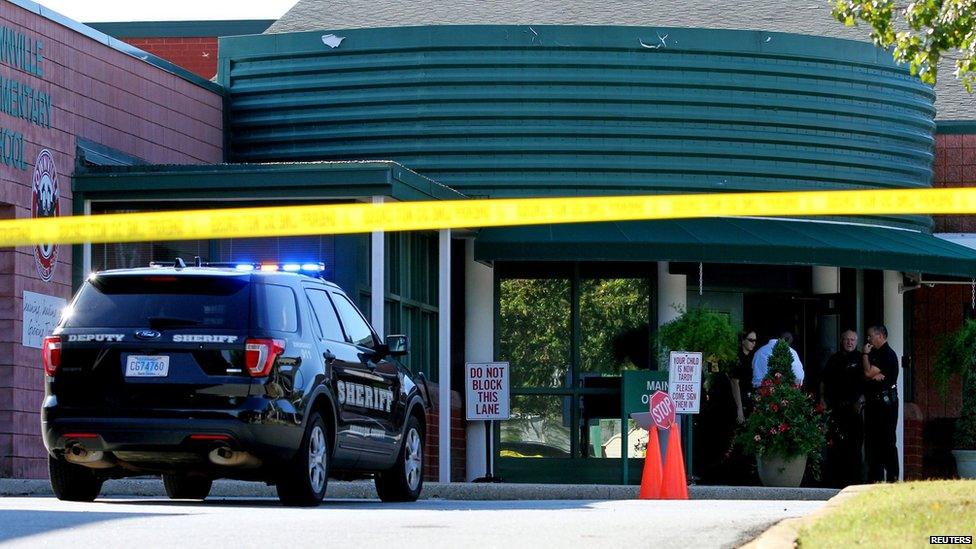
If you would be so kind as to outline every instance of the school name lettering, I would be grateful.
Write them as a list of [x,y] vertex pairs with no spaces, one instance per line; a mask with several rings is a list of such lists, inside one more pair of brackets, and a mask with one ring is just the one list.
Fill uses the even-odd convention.
[[[0,112],[13,118],[26,121],[45,129],[52,127],[53,102],[50,94],[16,79],[0,75]],[[0,26],[0,64],[39,78],[44,78],[44,42],[30,37],[24,33],[6,26]],[[25,159],[25,138],[22,132],[0,126],[0,165],[7,166],[25,171],[30,167]]]
[[0,77],[0,111],[10,116],[28,121],[42,128],[51,128],[52,100],[50,94],[44,92],[10,78]]
[[21,71],[43,78],[44,74],[43,65],[43,44],[41,40],[32,39],[25,34],[5,26],[0,26],[0,62]]

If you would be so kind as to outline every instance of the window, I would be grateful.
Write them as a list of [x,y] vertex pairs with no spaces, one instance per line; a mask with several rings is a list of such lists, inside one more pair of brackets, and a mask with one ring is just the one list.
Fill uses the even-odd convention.
[[243,329],[249,322],[249,299],[248,280],[244,277],[227,277],[140,275],[98,276],[84,285],[73,304],[72,311],[66,318],[66,326],[84,328],[117,327],[150,327],[155,329],[181,327],[198,327],[232,329]]
[[298,328],[297,307],[295,295],[292,289],[286,286],[270,284],[264,284],[257,286],[264,290],[257,292],[257,311],[262,312],[258,316],[258,327],[269,330],[296,333]]
[[352,303],[344,295],[333,292],[332,295],[337,309],[342,320],[344,329],[349,341],[357,345],[368,347],[374,347],[374,342],[372,330]]
[[310,302],[313,311],[317,319],[322,334],[325,339],[337,341],[345,341],[342,329],[335,311],[325,291],[314,289],[306,289],[306,294]]

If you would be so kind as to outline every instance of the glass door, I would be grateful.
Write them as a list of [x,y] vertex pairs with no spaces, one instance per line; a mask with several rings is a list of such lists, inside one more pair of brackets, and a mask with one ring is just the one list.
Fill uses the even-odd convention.
[[[621,425],[621,372],[628,370],[654,368],[649,336],[651,279],[638,276],[599,277],[589,273],[580,274],[580,266],[547,267],[543,272],[522,270],[514,273],[501,268],[497,287],[496,356],[512,365],[512,419],[498,423],[498,474],[507,481],[620,483],[625,439],[629,448],[642,440],[640,430],[630,421]],[[628,456],[639,450],[628,448]]]

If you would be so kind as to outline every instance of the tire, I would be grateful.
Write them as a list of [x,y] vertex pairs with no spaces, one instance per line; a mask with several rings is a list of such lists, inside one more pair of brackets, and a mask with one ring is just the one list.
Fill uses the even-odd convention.
[[62,458],[49,455],[48,462],[51,486],[56,497],[60,500],[66,501],[89,502],[94,501],[99,494],[102,486],[103,480],[97,476],[93,470],[77,465],[68,462]]
[[417,500],[423,488],[423,467],[424,431],[418,419],[411,415],[407,423],[404,440],[396,462],[390,470],[377,475],[375,481],[377,492],[381,500],[385,502],[412,502]]
[[317,412],[310,417],[298,452],[277,482],[276,489],[281,503],[286,506],[317,506],[323,499],[327,488],[330,458],[329,434],[321,417]]
[[209,494],[212,488],[213,480],[207,477],[163,474],[162,477],[167,496],[171,499],[204,500]]

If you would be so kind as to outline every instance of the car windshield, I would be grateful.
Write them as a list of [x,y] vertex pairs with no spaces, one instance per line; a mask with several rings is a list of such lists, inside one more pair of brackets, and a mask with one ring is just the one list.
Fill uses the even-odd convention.
[[250,297],[248,277],[210,276],[132,275],[110,275],[96,277],[85,283],[65,317],[64,327],[69,328],[129,327],[149,327],[160,330],[191,327],[202,328],[243,329],[249,324]]

